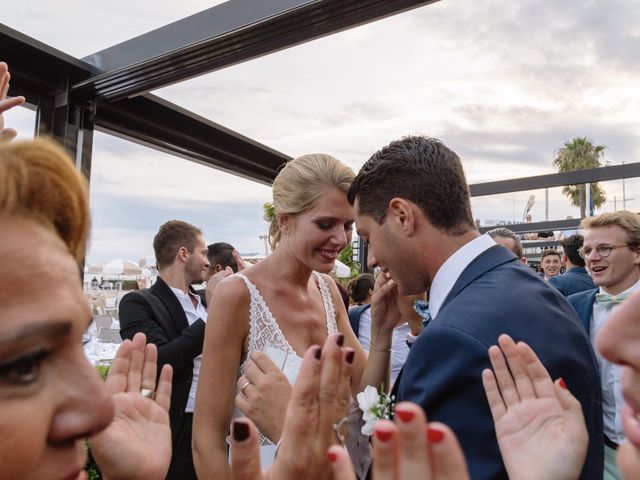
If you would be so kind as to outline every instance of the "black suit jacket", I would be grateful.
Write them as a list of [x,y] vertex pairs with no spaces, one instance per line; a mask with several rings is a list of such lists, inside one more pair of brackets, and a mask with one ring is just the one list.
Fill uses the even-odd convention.
[[493,421],[482,384],[481,373],[484,368],[491,368],[487,351],[497,340],[500,334],[507,333],[516,341],[525,341],[534,349],[553,379],[563,376],[570,390],[581,403],[589,434],[589,449],[580,479],[601,480],[603,468],[601,390],[596,361],[589,339],[569,302],[555,289],[534,274],[502,246],[494,246],[477,257],[461,274],[437,314],[416,340],[396,384],[398,401],[412,401],[421,405],[430,420],[443,422],[456,431],[473,479],[507,479],[497,443]]
[[182,306],[170,287],[159,276],[156,282],[151,288],[128,293],[122,298],[119,309],[120,331],[122,339],[132,339],[137,332],[145,333],[148,342],[158,345],[158,374],[163,365],[170,364],[173,368],[173,382],[170,412],[170,421],[174,443],[185,413],[185,409],[193,377],[193,359],[202,353],[206,322],[200,318],[190,326]]

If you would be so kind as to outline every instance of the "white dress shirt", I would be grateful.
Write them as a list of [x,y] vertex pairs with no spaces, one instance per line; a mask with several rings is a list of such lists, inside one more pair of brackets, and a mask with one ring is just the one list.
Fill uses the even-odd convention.
[[[207,318],[207,311],[203,305],[202,305],[200,296],[189,293],[185,294],[182,290],[176,288],[170,287],[173,292],[176,296],[184,310],[189,326],[196,322],[199,318],[206,322]],[[189,396],[184,412],[193,413],[194,409],[197,385],[201,361],[201,354],[194,359],[193,377],[190,389]],[[196,300],[197,302],[195,308],[192,299]]]
[[444,262],[437,272],[433,280],[429,294],[429,310],[433,319],[435,319],[446,298],[460,276],[470,263],[481,254],[496,244],[492,238],[485,234],[476,238],[459,249]]
[[[603,428],[604,434],[612,441],[620,445],[625,437],[622,425],[621,412],[623,402],[621,382],[623,367],[612,363],[604,359],[595,347],[595,339],[607,320],[616,309],[620,307],[620,303],[607,308],[594,301],[590,326],[590,337],[596,356],[599,366],[602,390]],[[632,293],[640,290],[640,281],[639,281],[624,292]],[[600,287],[600,293],[607,293]]]

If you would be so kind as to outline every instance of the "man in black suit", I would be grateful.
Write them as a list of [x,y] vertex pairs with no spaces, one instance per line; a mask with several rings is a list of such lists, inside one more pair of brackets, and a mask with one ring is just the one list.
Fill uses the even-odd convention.
[[[589,448],[581,479],[602,479],[603,454],[602,442],[601,394],[596,361],[589,341],[574,310],[560,293],[536,276],[509,251],[478,232],[472,217],[469,193],[460,158],[437,139],[422,137],[405,137],[376,152],[361,169],[350,188],[348,198],[354,206],[358,235],[368,243],[368,264],[370,268],[379,267],[396,287],[399,295],[419,294],[429,289],[429,307],[432,319],[416,339],[394,389],[398,401],[411,401],[421,405],[431,421],[443,422],[455,430],[464,452],[473,480],[507,479],[496,438],[494,425],[481,380],[482,369],[491,368],[487,352],[503,332],[532,346],[553,378],[563,377],[568,387],[581,403],[590,437]],[[378,299],[379,309],[371,313],[400,317],[392,293],[387,301]],[[376,349],[389,352],[391,345],[379,344]]]
[[[162,225],[154,238],[153,246],[159,273],[156,283],[150,288],[129,293],[123,297],[119,310],[122,339],[130,339],[138,332],[145,333],[148,342],[158,345],[158,372],[163,364],[170,364],[173,368],[173,384],[170,413],[170,421],[172,432],[172,457],[167,479],[196,480],[192,457],[191,438],[193,411],[207,316],[206,304],[190,285],[201,283],[208,268],[207,247],[200,229],[183,221],[173,220]],[[218,281],[232,272],[230,268],[218,274],[208,282],[206,293],[208,299]]]

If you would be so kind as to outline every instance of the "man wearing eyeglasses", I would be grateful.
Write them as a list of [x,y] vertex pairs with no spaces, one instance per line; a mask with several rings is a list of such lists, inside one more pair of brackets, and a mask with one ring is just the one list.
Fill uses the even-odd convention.
[[[597,288],[572,295],[567,298],[575,308],[590,336],[592,344],[598,333],[612,313],[628,296],[640,289],[640,215],[627,211],[618,211],[584,219],[581,225],[585,232],[583,245],[579,250],[580,256],[585,260],[586,266]],[[600,369],[603,398],[603,414],[605,462],[604,480],[622,478],[615,461],[615,451],[624,438],[621,416],[623,401],[621,390],[621,378],[622,368],[603,359],[594,348]]]

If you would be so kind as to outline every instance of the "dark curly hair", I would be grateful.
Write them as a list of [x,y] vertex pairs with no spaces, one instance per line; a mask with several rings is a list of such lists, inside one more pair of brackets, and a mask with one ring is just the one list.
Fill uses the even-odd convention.
[[408,136],[391,143],[372,155],[357,175],[348,192],[348,200],[353,205],[358,198],[358,213],[370,216],[380,225],[385,219],[389,202],[394,197],[404,198],[419,206],[429,221],[433,226],[453,235],[460,235],[476,227],[472,216],[469,192],[461,162],[458,156],[438,139],[422,136]]

